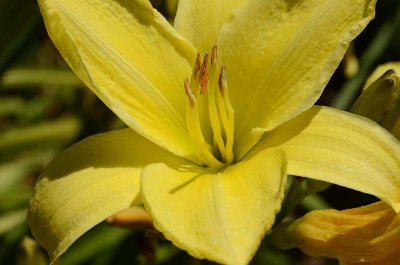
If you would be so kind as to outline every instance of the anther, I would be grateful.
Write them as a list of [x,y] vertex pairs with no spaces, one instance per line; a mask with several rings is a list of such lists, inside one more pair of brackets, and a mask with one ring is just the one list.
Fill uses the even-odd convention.
[[222,66],[220,74],[218,81],[218,83],[222,97],[224,94],[224,87],[226,87],[227,80],[226,79],[226,71],[224,66]]
[[191,108],[193,108],[195,104],[195,97],[190,86],[190,84],[187,78],[186,80],[185,78],[184,85],[185,92],[189,100],[189,101]]
[[201,56],[199,52],[197,54],[196,61],[194,69],[194,76],[196,77],[200,70],[201,66]]
[[201,94],[205,94],[208,84],[208,54],[207,52],[204,56],[200,71],[199,84],[200,82],[200,92]]
[[212,49],[211,56],[211,64],[215,64],[217,59],[217,47],[215,44]]

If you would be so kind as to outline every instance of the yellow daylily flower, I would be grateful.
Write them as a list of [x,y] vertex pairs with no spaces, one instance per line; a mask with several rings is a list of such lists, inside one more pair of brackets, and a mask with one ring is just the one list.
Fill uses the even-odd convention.
[[284,223],[277,226],[273,234],[273,240],[280,247],[285,249],[293,247],[297,247],[310,256],[322,256],[339,259],[341,265],[394,265],[400,263],[400,221],[399,217],[391,207],[382,202],[378,202],[365,206],[341,211],[333,210],[321,210],[309,212],[301,218],[291,223]]
[[399,142],[373,122],[355,115],[324,107],[313,106],[344,54],[350,41],[357,36],[374,16],[375,0],[344,1],[314,0],[291,1],[277,0],[254,0],[206,1],[180,0],[173,28],[146,0],[38,0],[49,35],[71,68],[90,89],[127,124],[129,128],[92,136],[76,144],[59,155],[42,174],[36,186],[30,205],[28,220],[37,241],[45,247],[54,261],[82,234],[109,216],[125,208],[143,203],[157,228],[176,245],[196,257],[227,264],[245,264],[249,262],[266,231],[270,229],[283,200],[287,173],[303,176],[338,184],[377,196],[395,209],[400,210]]

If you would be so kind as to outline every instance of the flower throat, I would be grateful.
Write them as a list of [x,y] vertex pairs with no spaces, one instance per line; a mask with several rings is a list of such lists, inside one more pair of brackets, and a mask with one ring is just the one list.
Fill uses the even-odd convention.
[[[200,53],[198,53],[195,65],[190,80],[186,79],[184,83],[185,92],[188,98],[186,109],[186,123],[189,134],[196,146],[196,154],[198,158],[204,165],[214,168],[219,168],[233,163],[234,159],[233,151],[234,129],[234,111],[229,100],[225,66],[218,66],[217,55],[217,46],[212,47],[211,57],[207,52],[201,61]],[[206,137],[206,128],[209,128],[211,132],[211,137]]]

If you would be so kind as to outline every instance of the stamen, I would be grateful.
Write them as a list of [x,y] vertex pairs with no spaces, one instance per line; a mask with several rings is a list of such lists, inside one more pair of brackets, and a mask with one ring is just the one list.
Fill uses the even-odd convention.
[[226,75],[226,71],[224,66],[222,66],[221,71],[218,82],[219,86],[221,95],[218,99],[218,105],[221,116],[220,116],[223,124],[226,136],[226,149],[227,163],[231,163],[234,159],[233,152],[234,130],[234,110],[230,102],[229,97],[227,81]]
[[185,92],[189,100],[190,106],[192,108],[194,108],[195,102],[196,100],[189,83],[188,79],[185,79],[184,84],[184,86]]
[[194,77],[197,77],[198,72],[199,73],[201,66],[201,57],[200,53],[197,53],[196,61],[194,69]]
[[227,87],[226,83],[226,79],[225,66],[222,66],[221,71],[219,78],[218,83],[221,93],[221,95],[224,95],[224,87]]
[[185,92],[189,99],[189,103],[186,108],[186,121],[187,127],[189,134],[196,144],[197,146],[197,154],[200,159],[209,166],[216,168],[223,166],[223,163],[217,160],[213,155],[211,151],[212,149],[210,145],[205,141],[202,131],[199,118],[199,113],[197,101],[191,90],[190,85],[187,79],[186,79],[184,84],[185,88]]
[[217,58],[217,47],[215,44],[212,49],[211,56],[211,64],[216,64]]
[[[234,111],[229,100],[227,79],[226,76],[226,70],[224,66],[219,69],[217,54],[217,46],[213,46],[210,56],[206,53],[202,61],[199,52],[197,55],[196,61],[190,81],[187,78],[184,83],[185,92],[188,98],[188,103],[186,109],[186,123],[189,134],[196,146],[196,152],[197,156],[201,162],[210,167],[217,168],[233,163],[234,159],[233,151],[234,129]],[[211,129],[212,136],[208,130],[205,138],[201,127]],[[201,97],[207,92],[207,97]],[[212,145],[210,145],[209,141],[212,141]]]
[[201,57],[200,53],[197,53],[196,61],[195,64],[190,81],[191,86],[192,90],[192,93],[195,97],[198,93],[199,87],[199,79],[198,77],[200,73],[201,67]]
[[216,96],[218,99],[218,89],[215,89],[215,85],[211,85],[216,83],[218,76],[218,72],[216,63],[217,55],[217,50],[215,45],[212,50],[211,57],[210,85],[208,93],[208,108],[210,117],[210,121],[211,127],[213,131],[213,137],[214,145],[217,146],[223,160],[226,161],[226,154],[225,145],[222,134],[220,118],[220,114],[217,108],[217,103]]
[[201,66],[200,73],[199,81],[200,83],[200,92],[202,95],[206,92],[208,84],[208,56],[207,52],[204,56],[203,62]]

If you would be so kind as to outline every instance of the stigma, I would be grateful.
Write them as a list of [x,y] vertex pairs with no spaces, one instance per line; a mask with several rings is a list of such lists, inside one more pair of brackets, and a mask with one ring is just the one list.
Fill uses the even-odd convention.
[[212,168],[221,168],[234,162],[233,146],[234,134],[234,111],[229,100],[228,85],[226,74],[226,67],[218,65],[217,50],[217,46],[213,46],[210,56],[207,52],[202,59],[200,53],[197,54],[196,62],[192,74],[191,78],[184,81],[184,90],[187,97],[186,112],[186,123],[188,132],[196,147],[196,155],[203,165]]

